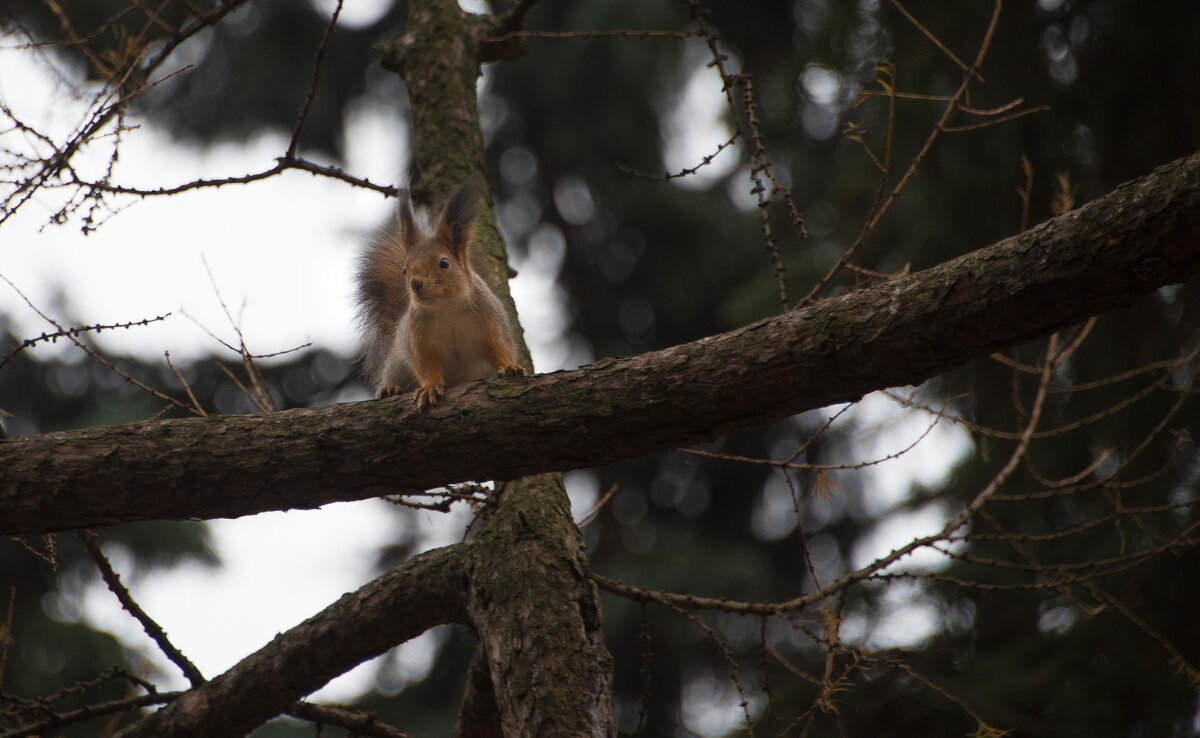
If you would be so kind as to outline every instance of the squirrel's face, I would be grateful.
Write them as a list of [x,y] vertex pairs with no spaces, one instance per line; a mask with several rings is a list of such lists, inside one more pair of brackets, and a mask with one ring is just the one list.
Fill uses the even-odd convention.
[[451,197],[432,232],[423,232],[415,223],[408,199],[402,200],[400,211],[400,237],[403,244],[404,260],[403,273],[414,304],[433,304],[449,299],[456,299],[468,294],[472,287],[473,273],[470,261],[470,245],[473,225],[479,202],[478,195],[466,188],[461,188]]
[[[427,304],[458,296],[467,291],[470,275],[465,272],[454,253],[447,249],[434,248],[418,248],[411,252],[403,270],[410,293],[416,303]],[[427,247],[433,244],[422,244]]]

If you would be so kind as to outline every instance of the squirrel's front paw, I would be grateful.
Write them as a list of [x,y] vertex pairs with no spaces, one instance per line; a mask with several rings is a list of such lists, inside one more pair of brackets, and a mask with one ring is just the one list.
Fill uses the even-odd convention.
[[497,377],[507,377],[526,376],[526,371],[524,367],[517,365],[509,365],[499,369],[496,374]]
[[429,385],[422,386],[415,391],[415,402],[419,411],[423,413],[427,411],[431,405],[436,403],[444,396],[445,388],[443,384]]
[[398,395],[405,394],[407,390],[399,386],[386,386],[377,390],[376,395],[377,400]]

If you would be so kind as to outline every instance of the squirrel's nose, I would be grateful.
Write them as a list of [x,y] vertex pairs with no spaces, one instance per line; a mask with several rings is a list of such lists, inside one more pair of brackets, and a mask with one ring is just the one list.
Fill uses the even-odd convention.
[[419,295],[423,286],[423,279],[414,277],[410,282],[411,288],[413,291]]

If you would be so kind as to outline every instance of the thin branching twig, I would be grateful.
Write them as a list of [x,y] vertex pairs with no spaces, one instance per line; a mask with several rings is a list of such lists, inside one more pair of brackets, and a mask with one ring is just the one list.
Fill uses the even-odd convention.
[[102,577],[109,589],[116,597],[126,611],[141,624],[146,633],[173,664],[177,665],[194,688],[207,682],[198,668],[180,651],[171,643],[163,629],[144,611],[121,581],[102,551],[99,539],[93,532],[87,530],[77,531],[77,536],[82,542],[99,569]]

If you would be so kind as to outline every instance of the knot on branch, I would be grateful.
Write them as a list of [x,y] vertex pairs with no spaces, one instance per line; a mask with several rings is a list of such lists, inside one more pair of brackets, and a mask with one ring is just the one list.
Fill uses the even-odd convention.
[[379,42],[373,45],[372,49],[381,54],[381,64],[385,69],[396,73],[403,78],[405,74],[407,57],[410,51],[415,45],[416,41],[412,34],[404,34],[389,42]]
[[505,60],[514,60],[523,57],[527,51],[525,38],[508,27],[501,21],[489,16],[481,16],[469,29],[470,38],[475,48],[477,60],[481,63]]
[[[527,50],[524,37],[503,27],[501,22],[491,17],[473,16],[479,20],[467,26],[467,37],[479,64],[504,60],[513,60],[523,57]],[[389,42],[381,42],[374,45],[374,50],[380,53],[382,66],[404,78],[406,74],[407,60],[417,43],[415,36],[411,33],[407,33]]]

